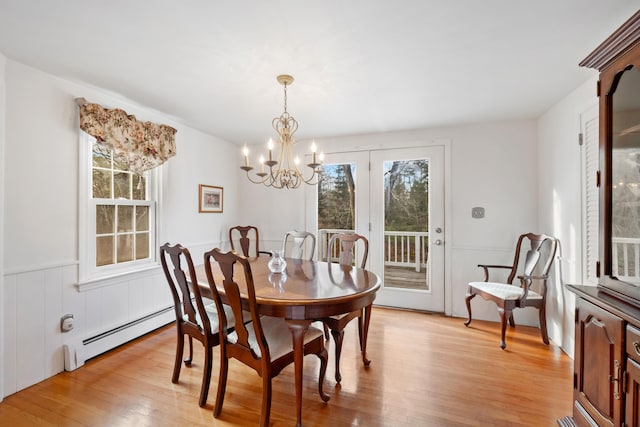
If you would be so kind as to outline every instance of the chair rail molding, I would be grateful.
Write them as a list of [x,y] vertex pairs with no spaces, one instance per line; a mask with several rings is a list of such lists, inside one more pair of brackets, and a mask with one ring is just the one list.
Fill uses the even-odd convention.
[[33,272],[52,269],[59,268],[63,268],[80,264],[78,260],[61,260],[44,264],[40,264],[28,266],[22,266],[13,268],[3,271],[3,276],[15,275],[20,274]]

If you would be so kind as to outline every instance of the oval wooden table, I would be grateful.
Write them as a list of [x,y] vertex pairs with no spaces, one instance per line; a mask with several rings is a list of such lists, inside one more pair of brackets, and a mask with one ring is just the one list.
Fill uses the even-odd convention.
[[[372,305],[377,291],[381,285],[381,280],[375,273],[360,268],[330,263],[286,258],[287,266],[284,273],[276,274],[270,272],[267,264],[271,257],[261,256],[249,258],[253,276],[256,296],[259,312],[265,315],[284,318],[292,334],[294,358],[297,425],[301,427],[303,364],[303,345],[304,335],[313,320],[364,309],[362,353],[363,360],[366,360],[366,345]],[[203,264],[195,268],[203,297],[211,296]],[[212,269],[217,288],[224,301],[223,277],[218,265],[214,262]],[[247,296],[243,273],[235,276],[243,296]]]

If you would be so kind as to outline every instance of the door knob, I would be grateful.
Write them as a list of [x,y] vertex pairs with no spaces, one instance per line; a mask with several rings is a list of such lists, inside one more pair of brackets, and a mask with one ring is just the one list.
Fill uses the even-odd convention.
[[438,239],[434,241],[434,244],[439,246],[443,244],[443,241],[439,239]]

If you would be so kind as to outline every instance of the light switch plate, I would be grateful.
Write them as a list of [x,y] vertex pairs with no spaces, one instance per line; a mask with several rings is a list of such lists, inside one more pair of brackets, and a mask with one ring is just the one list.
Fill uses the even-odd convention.
[[481,219],[479,218],[484,218],[485,214],[485,209],[482,207],[473,207],[472,210],[472,218]]

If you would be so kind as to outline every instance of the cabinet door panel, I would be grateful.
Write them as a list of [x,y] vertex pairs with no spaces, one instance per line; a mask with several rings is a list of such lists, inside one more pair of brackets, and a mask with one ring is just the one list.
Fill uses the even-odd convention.
[[640,364],[628,358],[626,371],[627,379],[627,386],[625,403],[626,407],[625,414],[625,426],[631,426],[640,427],[639,405],[640,401]]
[[623,347],[622,343],[624,327],[622,319],[588,302],[580,300],[576,321],[576,356],[574,366],[576,374],[576,381],[575,398],[600,426],[621,426],[621,382],[623,354]]

